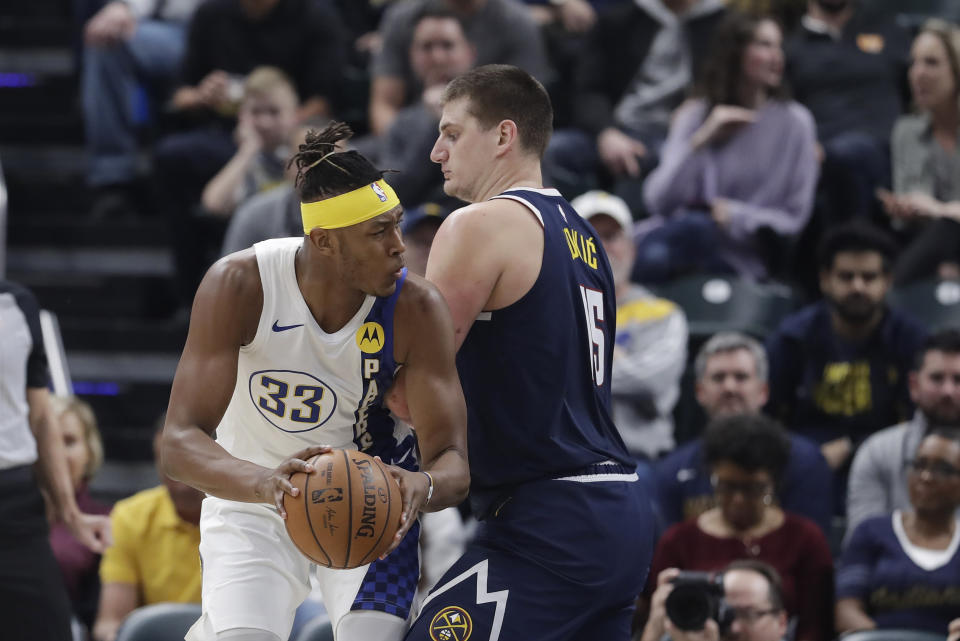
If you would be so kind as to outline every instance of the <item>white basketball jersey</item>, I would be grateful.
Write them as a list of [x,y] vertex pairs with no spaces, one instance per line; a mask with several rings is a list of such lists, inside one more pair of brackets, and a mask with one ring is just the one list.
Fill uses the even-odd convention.
[[382,402],[396,368],[393,351],[393,310],[407,274],[405,269],[393,295],[386,297],[367,296],[357,313],[343,328],[330,335],[319,326],[301,294],[296,278],[294,260],[303,239],[299,237],[267,240],[254,245],[263,291],[263,308],[254,340],[240,349],[234,394],[217,430],[217,442],[234,456],[271,468],[293,454],[311,445],[329,445],[337,448],[360,449],[387,462],[415,469],[415,442],[411,429],[393,418]]

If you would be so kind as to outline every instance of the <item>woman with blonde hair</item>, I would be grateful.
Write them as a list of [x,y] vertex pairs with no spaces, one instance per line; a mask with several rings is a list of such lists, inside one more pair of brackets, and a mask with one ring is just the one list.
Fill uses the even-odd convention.
[[[51,397],[50,412],[62,438],[71,480],[78,505],[83,512],[91,514],[108,514],[110,509],[91,498],[88,491],[88,484],[99,469],[103,460],[103,447],[95,416],[89,404],[75,397]],[[76,539],[63,524],[58,522],[50,526],[50,543],[62,573],[75,616],[89,627],[95,617],[99,587],[98,571],[99,557]]]
[[894,194],[881,190],[878,194],[888,214],[903,227],[918,226],[917,230],[895,269],[895,281],[900,284],[934,276],[960,278],[960,143],[960,29],[944,20],[934,19],[925,23],[912,44],[909,77],[916,113],[899,117],[894,129],[891,144]]

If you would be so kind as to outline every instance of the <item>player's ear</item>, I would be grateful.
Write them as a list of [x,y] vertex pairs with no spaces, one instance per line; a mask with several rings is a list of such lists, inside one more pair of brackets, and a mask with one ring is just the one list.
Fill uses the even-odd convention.
[[497,128],[498,134],[498,151],[504,153],[513,146],[518,143],[518,131],[516,123],[512,120],[507,119],[500,122]]
[[332,254],[334,247],[333,235],[330,230],[316,227],[312,229],[308,237],[309,242],[319,251],[324,254]]

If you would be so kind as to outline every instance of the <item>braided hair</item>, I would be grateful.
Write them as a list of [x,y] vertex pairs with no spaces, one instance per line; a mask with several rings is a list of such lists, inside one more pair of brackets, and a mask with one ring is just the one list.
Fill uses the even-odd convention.
[[301,202],[311,202],[340,195],[354,190],[381,179],[385,171],[376,168],[368,159],[355,150],[337,151],[336,146],[338,142],[348,139],[354,134],[348,124],[341,122],[332,122],[320,131],[312,130],[307,133],[304,144],[299,145],[299,149],[289,162],[298,168],[295,183]]

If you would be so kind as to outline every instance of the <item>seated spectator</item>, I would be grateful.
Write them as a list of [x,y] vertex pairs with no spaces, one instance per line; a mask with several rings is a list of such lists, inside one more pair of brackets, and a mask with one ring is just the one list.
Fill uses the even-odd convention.
[[94,641],[113,641],[123,621],[132,611],[140,606],[164,602],[199,603],[201,598],[201,564],[199,554],[200,532],[198,524],[204,493],[161,474],[159,442],[162,431],[158,428],[153,441],[155,462],[164,484],[140,492],[116,503],[111,514],[114,542],[104,553],[100,568],[102,588],[96,622],[93,631]]
[[652,461],[675,448],[672,411],[680,395],[680,380],[686,365],[688,333],[686,319],[682,309],[670,301],[657,297],[641,286],[631,283],[629,279],[635,251],[632,239],[633,221],[627,204],[619,197],[600,191],[590,191],[570,202],[575,210],[594,227],[610,262],[616,288],[617,314],[611,390],[613,398],[613,419],[629,451],[638,459]]
[[703,631],[684,631],[676,627],[666,614],[664,605],[673,587],[671,581],[679,572],[675,569],[666,569],[658,576],[658,587],[653,597],[653,610],[650,617],[665,620],[668,641],[783,641],[787,632],[788,624],[784,601],[782,581],[778,572],[771,565],[755,560],[737,560],[722,569],[724,600],[733,613],[733,620],[723,635],[716,621],[708,620]]
[[908,78],[918,114],[900,116],[895,125],[892,138],[893,194],[881,190],[880,197],[886,211],[896,222],[917,227],[916,235],[902,255],[895,270],[895,283],[901,284],[935,276],[960,278],[960,144],[960,29],[940,20],[932,20],[923,27],[913,44]]
[[823,222],[830,225],[855,217],[869,217],[876,209],[874,192],[877,187],[889,184],[889,138],[894,122],[903,110],[905,79],[910,36],[887,16],[869,12],[868,3],[854,0],[809,0],[801,24],[786,42],[787,78],[796,99],[812,112],[824,156],[821,189],[824,199]]
[[947,328],[927,338],[917,357],[916,370],[909,374],[910,395],[917,408],[911,421],[880,430],[865,440],[854,457],[849,478],[847,509],[847,538],[851,535],[859,524],[869,517],[889,514],[896,510],[909,510],[908,475],[903,462],[914,458],[919,443],[931,430],[943,428],[960,429],[960,330]]
[[[863,439],[883,427],[907,419],[912,412],[907,379],[927,331],[907,313],[887,306],[884,300],[890,285],[890,270],[896,251],[894,243],[882,232],[859,222],[834,228],[822,241],[819,253],[819,280],[824,299],[786,317],[767,342],[771,368],[770,412],[794,430],[819,442],[825,457],[833,470],[845,470],[852,454]],[[845,504],[846,473],[837,476],[837,509]]]
[[572,128],[555,130],[545,157],[545,171],[549,182],[559,186],[577,188],[601,166],[614,180],[613,191],[624,198],[634,212],[644,210],[639,180],[655,167],[674,109],[680,105],[706,57],[710,35],[725,12],[723,0],[639,0],[608,5],[601,11],[575,66],[572,100]]
[[955,516],[960,504],[960,434],[955,430],[935,430],[923,439],[914,456],[906,461],[911,509],[865,520],[856,529],[842,556],[837,574],[836,626],[841,633],[857,630],[890,628],[923,630],[943,634],[960,609],[960,523]]
[[[707,428],[704,440],[704,453],[718,505],[698,517],[670,527],[658,542],[651,567],[647,595],[656,587],[656,579],[664,569],[717,571],[736,559],[755,559],[771,564],[783,577],[784,603],[788,614],[797,619],[795,639],[799,641],[826,641],[831,639],[832,623],[829,613],[832,600],[833,571],[831,554],[826,538],[816,524],[803,517],[783,511],[774,501],[776,488],[788,459],[790,444],[785,431],[773,421],[758,414],[736,414],[721,418]],[[662,624],[651,617],[644,631],[644,640],[658,640],[663,632]]]
[[224,226],[222,221],[199,220],[193,215],[205,185],[237,152],[232,136],[244,78],[258,66],[276,66],[292,79],[301,102],[297,112],[297,121],[331,116],[340,90],[345,49],[341,20],[332,5],[326,0],[209,0],[199,6],[191,22],[179,87],[171,100],[171,112],[190,122],[190,128],[160,140],[155,151],[161,206],[170,218],[181,304],[185,306],[193,299],[196,287],[222,241]]
[[800,233],[810,216],[817,179],[816,140],[812,117],[804,107],[785,98],[782,81],[783,57],[780,28],[772,19],[730,14],[718,28],[697,98],[684,104],[675,115],[657,168],[647,179],[643,188],[648,208],[655,218],[640,236],[633,278],[640,282],[659,282],[693,271],[735,272],[747,277],[762,278],[767,272],[762,251],[770,239],[757,236],[764,229],[787,241]]
[[283,181],[287,162],[292,154],[289,143],[294,134],[298,101],[296,90],[286,75],[281,70],[271,67],[257,67],[244,81],[244,94],[239,110],[238,123],[234,133],[237,151],[227,164],[208,182],[202,194],[202,203],[205,210],[217,216],[228,217],[241,204],[252,196],[277,186]]
[[138,151],[137,128],[141,119],[136,110],[136,94],[140,87],[149,87],[155,103],[160,104],[169,96],[184,53],[187,22],[200,0],[110,0],[92,16],[84,28],[83,70],[81,76],[81,87],[87,156],[87,183],[96,190],[93,215],[101,216],[138,211],[134,182],[137,176]]
[[542,82],[548,81],[550,72],[545,49],[539,29],[523,5],[512,0],[410,0],[405,2],[395,2],[384,14],[380,27],[383,44],[371,63],[371,82],[369,115],[371,131],[376,135],[383,135],[394,121],[402,107],[411,103],[423,94],[424,88],[411,67],[410,49],[417,17],[426,6],[439,4],[448,7],[461,17],[467,39],[477,47],[476,64],[481,65],[494,63],[509,64],[522,68]]
[[451,199],[444,194],[442,173],[430,159],[430,154],[437,137],[440,119],[440,100],[443,90],[452,79],[472,68],[476,59],[476,49],[467,36],[461,15],[443,4],[426,4],[415,18],[408,56],[410,67],[422,92],[408,105],[399,110],[383,136],[375,137],[373,143],[358,148],[367,156],[375,159],[379,166],[398,171],[390,177],[390,183],[406,207],[414,207],[429,201],[438,202]]
[[[88,514],[109,514],[110,508],[89,497],[88,484],[103,462],[103,448],[93,411],[87,403],[75,397],[66,399],[53,396],[50,403],[50,414],[62,437],[70,478],[78,507]],[[99,589],[98,567],[100,557],[73,536],[63,522],[53,522],[50,527],[50,544],[59,566],[69,595],[74,616],[88,628],[92,626],[96,612]]]
[[[720,417],[740,413],[759,414],[768,399],[768,365],[765,351],[760,343],[751,337],[735,332],[724,332],[713,335],[701,348],[694,363],[697,400],[713,426]],[[666,526],[697,517],[717,505],[710,481],[710,472],[704,458],[704,438],[698,438],[683,445],[659,461],[656,467],[656,483],[659,512]],[[778,503],[785,511],[806,517],[818,524],[824,533],[829,532],[832,513],[832,474],[816,443],[796,434],[788,432],[790,444],[788,459],[775,494]]]

